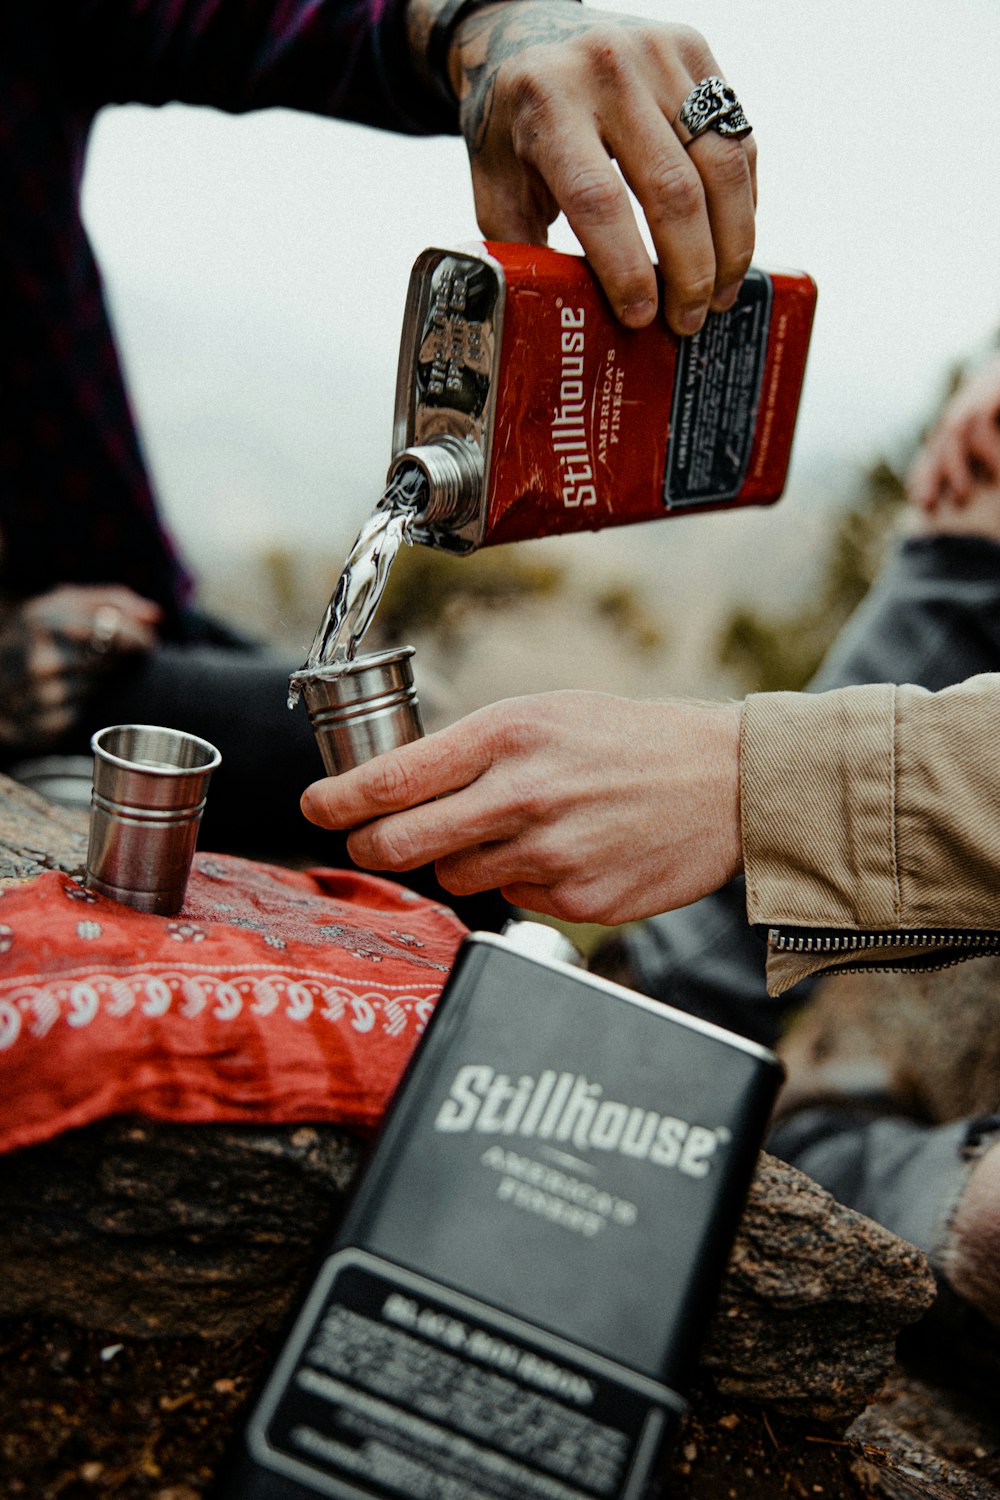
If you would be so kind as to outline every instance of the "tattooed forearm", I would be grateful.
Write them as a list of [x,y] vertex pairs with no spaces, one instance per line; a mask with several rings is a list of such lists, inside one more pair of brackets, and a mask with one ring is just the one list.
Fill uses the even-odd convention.
[[[468,140],[481,139],[487,105],[481,101],[494,87],[497,73],[504,63],[525,49],[537,45],[555,45],[589,30],[599,22],[584,16],[579,4],[564,0],[495,0],[480,0],[482,5],[458,23],[449,55],[433,60],[435,28],[443,21],[446,28],[455,23],[448,20],[454,9],[454,0],[409,0],[406,11],[407,36],[414,67],[424,82],[463,101],[475,94],[480,101],[472,110],[473,122],[465,131]],[[618,24],[629,25],[632,18],[622,17]],[[437,77],[438,68],[447,70],[446,77]]]
[[509,4],[512,0],[466,0],[464,5],[458,0],[407,0],[405,13],[408,44],[414,68],[423,81],[436,92],[456,102],[458,98],[450,68],[452,33],[466,22],[461,13],[467,8],[477,10],[491,5]]

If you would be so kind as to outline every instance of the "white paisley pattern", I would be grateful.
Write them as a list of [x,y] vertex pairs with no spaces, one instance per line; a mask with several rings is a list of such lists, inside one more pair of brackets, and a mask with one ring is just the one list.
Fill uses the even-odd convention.
[[348,980],[325,974],[298,972],[294,975],[266,966],[249,966],[235,973],[229,966],[215,973],[198,965],[149,966],[143,969],[114,973],[85,966],[57,976],[37,976],[0,983],[0,1052],[11,1050],[20,1039],[43,1038],[62,1024],[78,1030],[92,1025],[101,1015],[119,1021],[138,1008],[143,1016],[155,1019],[171,1013],[185,1021],[196,1021],[208,1010],[219,1023],[231,1023],[246,1010],[263,1021],[305,1023],[315,1019],[362,1035],[371,1033],[397,1037],[409,1031],[420,1036],[429,1020],[440,987],[438,983],[386,986],[358,993]]

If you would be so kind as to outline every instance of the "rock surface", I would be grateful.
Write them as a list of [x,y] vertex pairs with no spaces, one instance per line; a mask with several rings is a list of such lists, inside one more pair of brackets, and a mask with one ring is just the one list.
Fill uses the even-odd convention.
[[718,1313],[702,1352],[702,1363],[720,1394],[767,1405],[776,1411],[843,1425],[878,1393],[892,1362],[897,1332],[914,1321],[933,1299],[934,1285],[922,1254],[876,1224],[840,1204],[796,1168],[762,1154],[722,1290]]
[[[0,1347],[4,1350],[2,1450],[13,1485],[0,1493],[44,1500],[87,1494],[169,1500],[201,1500],[244,1398],[275,1353],[278,1330],[358,1168],[363,1146],[335,1127],[249,1128],[186,1126],[117,1118],[0,1159]],[[718,1310],[705,1349],[691,1426],[677,1460],[692,1498],[714,1495],[719,1471],[737,1462],[769,1429],[782,1432],[788,1467],[794,1454],[804,1482],[831,1484],[829,1467],[843,1468],[846,1450],[807,1444],[805,1434],[841,1433],[875,1395],[892,1367],[895,1332],[928,1305],[932,1284],[919,1254],[835,1202],[793,1169],[766,1157],[761,1162]],[[846,1468],[843,1495],[855,1494]]]
[[0,1317],[49,1316],[128,1338],[201,1336],[218,1340],[239,1339],[250,1329],[274,1332],[353,1179],[363,1149],[361,1142],[335,1126],[244,1127],[171,1124],[133,1119],[110,1119],[0,1159]]
[[[252,1327],[264,1335],[277,1329],[358,1168],[362,1145],[336,1126],[268,1128],[178,1125],[117,1119],[105,1121],[0,1159],[0,1317],[52,1316],[122,1337],[187,1336],[234,1339]],[[873,1398],[893,1363],[895,1334],[929,1305],[934,1287],[921,1255],[877,1226],[839,1205],[796,1170],[765,1156],[761,1160],[703,1361],[721,1393],[773,1405],[778,1410],[844,1424]]]
[[0,774],[0,883],[28,879],[46,869],[60,869],[70,874],[82,876],[86,867],[88,836],[88,821],[85,813],[59,807],[38,794]]

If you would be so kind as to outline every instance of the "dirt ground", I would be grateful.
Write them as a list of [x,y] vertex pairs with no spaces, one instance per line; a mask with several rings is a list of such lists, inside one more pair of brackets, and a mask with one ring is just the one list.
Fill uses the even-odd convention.
[[[212,1482],[243,1408],[267,1366],[273,1347],[254,1338],[220,1344],[194,1339],[114,1341],[64,1325],[10,1320],[0,1325],[0,1500],[210,1500]],[[1000,1500],[1000,1414],[995,1396],[963,1394],[899,1373],[846,1437],[698,1393],[689,1422],[671,1456],[663,1492],[671,1500],[975,1500]]]

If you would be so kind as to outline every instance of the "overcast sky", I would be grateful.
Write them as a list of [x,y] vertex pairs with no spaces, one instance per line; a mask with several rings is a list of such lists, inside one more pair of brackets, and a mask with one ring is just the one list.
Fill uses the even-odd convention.
[[[107,110],[99,122],[90,154],[85,201],[89,225],[109,286],[149,451],[168,515],[195,552],[229,539],[350,532],[372,506],[388,457],[400,323],[409,267],[425,245],[462,241],[476,234],[464,149],[456,140],[415,141],[283,112],[238,118],[173,106]],[[808,269],[820,286],[819,307],[795,454],[798,475],[863,462],[882,449],[903,446],[931,403],[951,359],[980,354],[1000,327],[1000,4],[995,0],[703,0],[686,12],[656,0],[610,1],[607,8],[688,21],[704,32],[756,128],[760,152],[759,262]],[[576,248],[562,225],[552,243]]]

